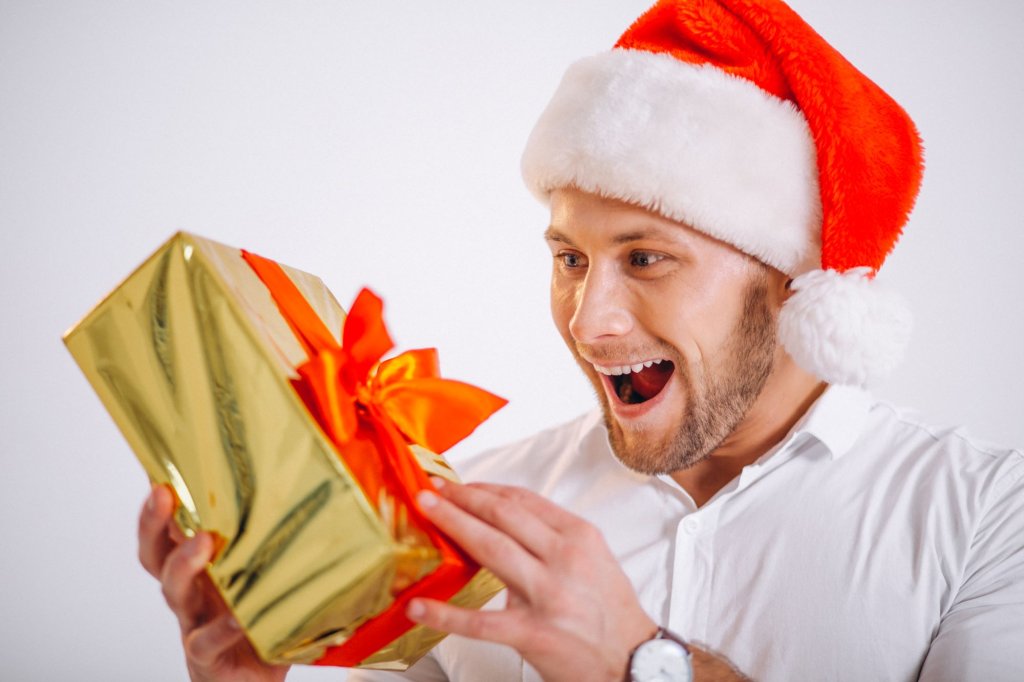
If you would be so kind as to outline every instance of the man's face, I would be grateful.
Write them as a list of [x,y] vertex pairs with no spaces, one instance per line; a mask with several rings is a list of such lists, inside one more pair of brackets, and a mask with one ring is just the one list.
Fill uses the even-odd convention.
[[600,397],[613,449],[626,466],[645,473],[670,473],[688,468],[704,459],[738,426],[769,378],[777,349],[776,324],[785,276],[726,244],[643,209],[576,190],[564,189],[552,194],[552,222],[546,236],[554,258],[551,291],[552,314],[559,331]]

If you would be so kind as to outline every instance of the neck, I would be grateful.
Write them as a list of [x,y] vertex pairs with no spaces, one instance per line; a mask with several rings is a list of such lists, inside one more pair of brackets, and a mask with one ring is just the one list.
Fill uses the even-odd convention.
[[744,467],[754,462],[783,439],[794,425],[823,393],[827,385],[799,368],[786,354],[780,353],[776,360],[775,367],[765,386],[742,420],[727,438],[702,461],[690,468],[672,473],[671,477],[692,497],[698,507],[703,505],[722,488],[737,476]]

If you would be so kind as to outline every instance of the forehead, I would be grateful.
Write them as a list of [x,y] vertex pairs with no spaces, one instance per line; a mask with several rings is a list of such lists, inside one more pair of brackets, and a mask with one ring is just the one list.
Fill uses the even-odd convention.
[[598,244],[618,244],[649,240],[688,246],[715,245],[733,250],[730,246],[703,234],[684,224],[664,217],[654,212],[632,204],[576,189],[567,188],[555,190],[551,196],[551,223],[545,235],[549,240],[572,243],[581,242],[592,242]]

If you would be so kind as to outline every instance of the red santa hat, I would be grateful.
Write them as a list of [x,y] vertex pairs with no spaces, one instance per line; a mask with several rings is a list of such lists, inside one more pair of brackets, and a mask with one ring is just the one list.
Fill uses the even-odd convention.
[[784,305],[779,320],[780,340],[797,363],[829,383],[862,385],[884,377],[899,361],[909,337],[910,315],[898,297],[879,289],[873,278],[898,239],[916,197],[922,174],[922,148],[916,128],[902,108],[850,64],[781,0],[662,0],[638,19],[609,51],[572,64],[529,138],[521,166],[530,191],[546,202],[552,190],[570,186],[645,207],[724,241],[793,277],[793,294]]

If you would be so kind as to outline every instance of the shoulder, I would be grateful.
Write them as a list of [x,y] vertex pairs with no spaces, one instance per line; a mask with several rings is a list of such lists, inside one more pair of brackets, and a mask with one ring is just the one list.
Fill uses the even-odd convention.
[[[975,436],[962,426],[936,425],[914,410],[898,407],[884,401],[873,401],[869,409],[865,426],[855,448],[865,453],[869,479],[877,483],[893,485],[891,491],[903,497],[936,504],[944,504],[959,510],[964,516],[978,519],[991,513],[1009,513],[1009,507],[1024,507],[1024,453],[1022,449],[995,444]],[[997,501],[1008,497],[1017,498],[1020,504],[1005,506]]]
[[914,411],[879,400],[859,389],[829,390],[808,414],[803,428],[825,444],[832,457],[803,459],[788,480],[825,504],[845,508],[853,504],[882,523],[895,518],[911,518],[925,535],[940,527],[948,538],[962,538],[991,514],[1006,515],[1015,504],[999,505],[996,501],[1010,494],[1024,501],[1024,456],[1021,449],[997,445],[973,436],[963,427],[938,425]]
[[460,476],[467,481],[483,481],[523,486],[535,489],[541,487],[543,480],[555,471],[569,467],[582,465],[590,444],[596,441],[598,445],[607,441],[599,410],[592,410],[568,422],[544,430],[514,442],[488,450],[452,463]]
[[1008,485],[1024,476],[1024,450],[993,443],[977,437],[962,426],[950,425],[938,425],[929,421],[916,411],[894,405],[884,401],[874,401],[869,411],[864,438],[880,445],[887,444],[889,449],[905,458],[920,460],[934,464],[947,464],[965,476],[979,476],[997,479]]
[[1024,616],[1024,453],[1022,449],[995,444],[974,436],[962,426],[937,426],[913,411],[879,402],[873,409],[869,425],[877,428],[899,449],[890,470],[909,472],[903,477],[894,476],[883,483],[899,482],[901,486],[889,486],[889,510],[896,511],[904,501],[918,534],[907,539],[914,550],[913,579],[905,585],[927,583],[927,571],[920,568],[931,561],[939,567],[932,582],[938,583],[938,633],[933,641],[920,679],[996,679],[1020,663],[1019,630],[1014,627]]

